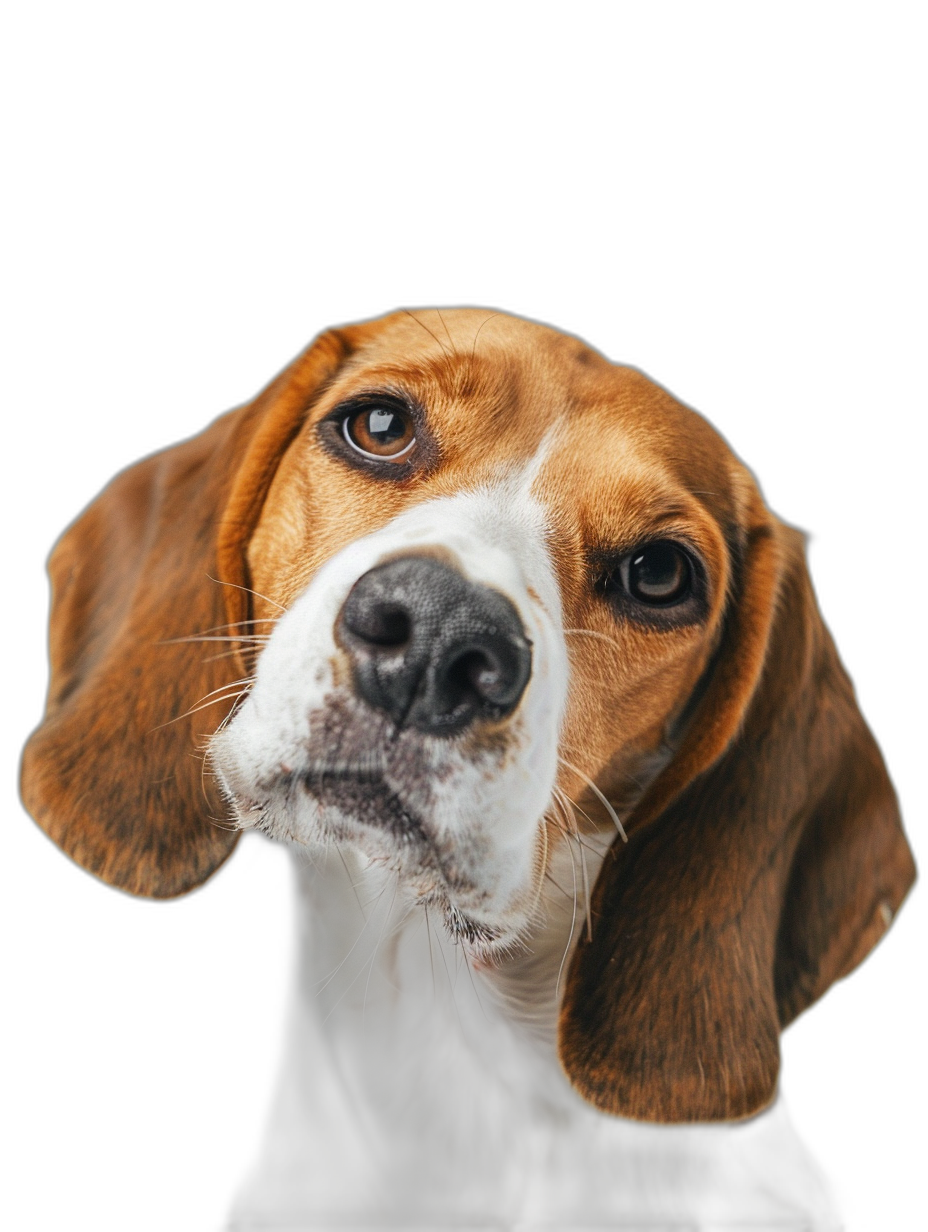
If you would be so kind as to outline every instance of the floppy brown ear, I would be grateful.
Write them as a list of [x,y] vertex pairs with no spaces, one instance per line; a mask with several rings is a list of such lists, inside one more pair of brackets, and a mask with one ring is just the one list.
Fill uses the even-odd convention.
[[[325,333],[250,405],[221,417],[197,437],[141,461],[116,477],[58,541],[49,563],[53,592],[50,632],[50,682],[45,719],[27,742],[22,765],[22,798],[41,828],[79,864],[111,884],[136,894],[165,898],[187,891],[206,879],[229,854],[238,836],[223,823],[225,809],[203,771],[200,749],[228,710],[244,670],[241,657],[221,642],[175,641],[211,631],[235,633],[250,616],[245,549],[280,458],[298,430],[312,398],[336,371],[348,348],[347,334]],[[227,703],[195,708],[210,697],[228,697]]]
[[915,877],[914,865],[881,755],[855,703],[853,689],[816,607],[800,535],[767,516],[759,518],[748,538],[738,586],[711,674],[675,759],[653,785],[628,822],[629,843],[612,847],[594,890],[592,939],[582,938],[569,971],[560,1023],[561,1061],[579,1093],[603,1110],[635,1119],[676,1122],[743,1118],[763,1108],[774,1097],[779,1065],[778,1030],[862,960],[882,935]]

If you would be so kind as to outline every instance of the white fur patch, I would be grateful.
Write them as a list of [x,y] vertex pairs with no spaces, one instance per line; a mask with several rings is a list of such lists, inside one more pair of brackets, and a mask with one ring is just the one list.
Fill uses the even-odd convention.
[[[347,547],[326,564],[277,625],[260,658],[254,687],[230,724],[211,742],[211,761],[239,822],[315,850],[336,838],[401,871],[403,884],[422,900],[438,891],[478,926],[498,933],[505,944],[513,941],[529,922],[536,895],[541,820],[549,805],[556,775],[558,733],[567,694],[567,656],[561,628],[559,591],[545,543],[546,526],[542,507],[528,492],[534,469],[503,476],[497,484],[417,506],[375,533]],[[515,606],[532,647],[531,678],[500,740],[483,742],[467,731],[454,739],[411,732],[400,737],[421,764],[418,782],[396,781],[384,770],[388,788],[417,805],[447,874],[452,865],[456,890],[450,895],[441,875],[420,866],[394,835],[359,825],[349,808],[324,805],[311,793],[321,734],[341,716],[342,727],[364,724],[371,730],[370,758],[376,763],[379,716],[361,714],[333,630],[350,587],[366,572],[387,559],[438,548],[468,580],[500,591]]]

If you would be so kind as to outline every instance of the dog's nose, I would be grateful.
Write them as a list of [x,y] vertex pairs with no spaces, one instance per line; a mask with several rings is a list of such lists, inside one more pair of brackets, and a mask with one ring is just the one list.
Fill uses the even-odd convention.
[[375,567],[357,581],[347,597],[335,624],[339,642],[352,658],[356,691],[369,705],[388,714],[398,726],[410,726],[433,735],[453,734],[480,718],[500,719],[513,711],[525,688],[531,672],[531,646],[514,605],[501,593],[463,578],[455,569],[429,556],[406,556]]

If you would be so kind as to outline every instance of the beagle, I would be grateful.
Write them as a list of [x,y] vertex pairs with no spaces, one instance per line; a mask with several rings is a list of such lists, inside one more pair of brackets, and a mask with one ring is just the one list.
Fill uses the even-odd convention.
[[751,475],[707,422],[636,370],[612,364],[575,338],[504,314],[470,310],[405,312],[324,333],[251,403],[119,475],[63,535],[52,556],[51,681],[46,714],[23,755],[23,798],[45,832],[84,868],[130,893],[169,898],[201,884],[230,854],[242,829],[255,828],[293,848],[301,914],[301,957],[285,1063],[259,1163],[232,1213],[233,1228],[837,1227],[826,1189],[776,1099],[780,1030],[862,960],[887,929],[915,876],[888,775],[814,600],[800,535],[769,512]]

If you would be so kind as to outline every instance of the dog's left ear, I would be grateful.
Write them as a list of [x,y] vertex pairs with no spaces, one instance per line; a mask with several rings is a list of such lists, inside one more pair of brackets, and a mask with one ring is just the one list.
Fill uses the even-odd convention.
[[584,1097],[606,1112],[642,1120],[678,1122],[745,1118],[763,1108],[774,1096],[779,1066],[779,1030],[862,960],[883,934],[915,878],[915,869],[882,757],[856,705],[853,689],[816,607],[800,536],[768,515],[758,502],[720,646],[676,757],[654,783],[628,821],[629,841],[610,850],[594,891],[592,939],[581,938],[569,972],[560,1021],[560,1055],[569,1078]]
[[220,637],[247,633],[250,616],[246,548],[280,458],[298,431],[313,400],[365,334],[364,326],[323,334],[252,403],[217,420],[200,435],[137,463],[116,477],[58,541],[49,563],[53,594],[50,628],[50,681],[45,718],[26,745],[22,768],[22,794],[27,807],[46,833],[77,862],[112,885],[140,895],[169,898],[200,884],[229,855],[238,836],[224,820],[226,808],[204,773],[199,752],[235,699],[246,669],[234,643],[197,640],[196,635]]

